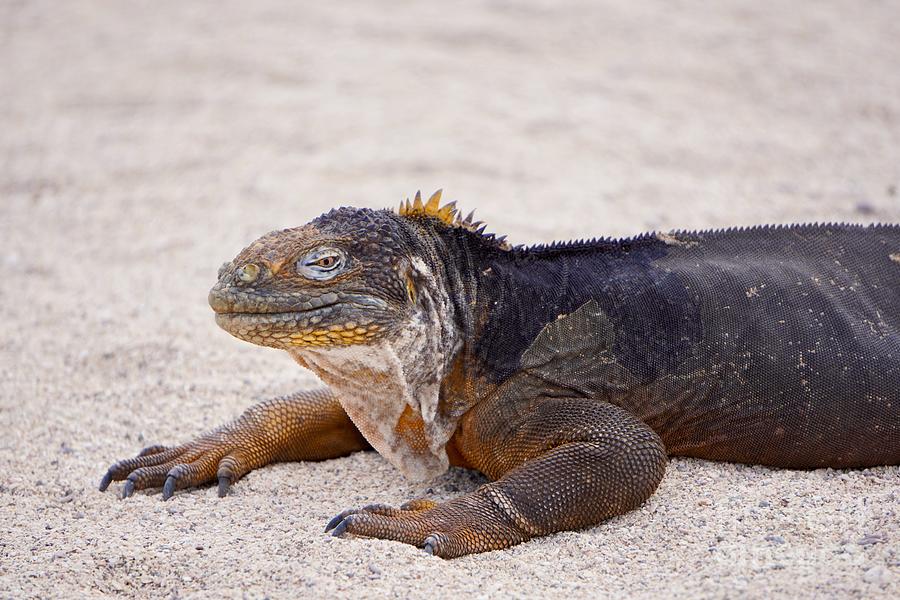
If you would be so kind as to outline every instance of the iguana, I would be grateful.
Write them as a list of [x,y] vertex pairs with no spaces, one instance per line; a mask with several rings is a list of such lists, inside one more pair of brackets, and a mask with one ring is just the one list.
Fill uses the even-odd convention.
[[797,225],[656,234],[515,248],[441,200],[439,191],[427,201],[402,202],[400,211],[338,208],[301,227],[272,232],[254,242],[221,268],[208,298],[219,326],[242,340],[288,351],[298,364],[315,372],[328,387],[259,403],[224,427],[176,447],[153,446],[109,468],[99,489],[124,478],[123,498],[140,489],[162,486],[165,500],[178,489],[218,480],[219,496],[248,471],[276,461],[331,459],[373,447],[410,479],[427,480],[455,465],[481,470],[491,481],[472,492],[440,504],[423,498],[396,508],[378,504],[339,513],[325,530],[401,541],[446,558],[499,549],[550,533],[592,526],[642,505],[662,480],[668,454],[789,468],[846,468],[900,464],[900,225]]

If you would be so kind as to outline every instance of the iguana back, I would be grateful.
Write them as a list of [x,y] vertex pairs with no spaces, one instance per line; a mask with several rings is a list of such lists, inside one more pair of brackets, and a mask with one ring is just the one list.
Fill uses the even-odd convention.
[[[900,463],[900,226],[808,225],[644,236],[625,241],[597,241],[544,247],[497,255],[489,266],[491,280],[481,283],[491,315],[479,339],[477,352],[487,374],[516,389],[515,396],[575,391],[578,396],[596,397],[626,408],[660,434],[670,454],[789,467],[842,467]],[[568,318],[570,335],[556,338],[553,358],[542,365],[540,377],[533,381],[534,366],[522,370],[522,355],[543,343],[537,334],[550,323],[561,329]],[[596,314],[578,315],[590,301]],[[572,360],[575,353],[589,360]]]

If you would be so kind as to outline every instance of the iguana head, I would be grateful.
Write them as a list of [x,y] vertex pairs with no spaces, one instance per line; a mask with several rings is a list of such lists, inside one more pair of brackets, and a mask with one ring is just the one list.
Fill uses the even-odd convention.
[[372,344],[407,327],[425,298],[442,294],[426,263],[442,258],[435,244],[435,230],[462,232],[499,249],[506,247],[504,239],[483,233],[482,223],[459,217],[453,202],[440,206],[440,190],[424,204],[419,193],[413,203],[402,204],[399,211],[346,208],[334,209],[304,226],[268,233],[240,252],[236,258],[221,267],[217,282],[208,295],[219,325],[234,336],[261,345],[290,350],[300,347],[328,348]]
[[234,336],[261,345],[285,349],[301,347],[332,347],[371,343],[401,327],[415,300],[411,268],[412,249],[396,216],[386,211],[340,208],[321,216],[305,226],[272,232],[258,239],[220,269],[218,281],[209,294],[209,303],[216,313],[216,323]]

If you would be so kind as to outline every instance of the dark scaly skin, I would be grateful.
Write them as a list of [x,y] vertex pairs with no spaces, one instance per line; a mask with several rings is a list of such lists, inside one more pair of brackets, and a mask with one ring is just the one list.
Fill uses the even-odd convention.
[[[445,558],[502,548],[548,533],[591,526],[641,505],[653,492],[664,474],[667,454],[795,468],[900,465],[900,226],[801,226],[674,234],[513,249],[434,200],[423,206],[418,200],[399,213],[339,208],[300,228],[265,235],[223,268],[209,299],[221,326],[241,339],[290,351],[301,365],[314,369],[332,388],[257,405],[232,424],[177,448],[153,447],[111,467],[100,486],[126,478],[123,495],[161,485],[166,499],[177,489],[218,480],[221,494],[244,473],[274,461],[335,458],[368,447],[361,430],[378,449],[386,448],[376,426],[395,393],[379,396],[379,389],[413,389],[413,396],[388,438],[426,457],[433,435],[426,422],[430,389],[439,400],[435,413],[451,425],[446,450],[450,463],[480,470],[493,480],[472,493],[441,504],[419,499],[398,508],[376,505],[344,511],[328,524],[328,531],[403,541]],[[400,348],[405,380],[398,384],[377,360],[389,348]],[[359,394],[372,410],[358,411],[350,400]]]

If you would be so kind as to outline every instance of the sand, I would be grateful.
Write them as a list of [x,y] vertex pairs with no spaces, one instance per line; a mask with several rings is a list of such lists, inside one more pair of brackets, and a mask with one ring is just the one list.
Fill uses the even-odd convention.
[[390,207],[414,191],[440,188],[516,243],[660,230],[806,221],[900,221],[900,5],[893,1],[753,2],[464,2],[446,6],[415,2],[54,2],[0,2],[0,395],[0,597],[87,597],[118,593],[136,597],[627,597],[896,597],[900,588],[900,468],[802,472],[674,459],[658,492],[640,509],[586,531],[553,535],[507,550],[444,562],[405,544],[325,536],[324,523],[341,509],[374,501],[396,503],[424,494],[443,499],[475,488],[482,478],[456,469],[427,486],[409,484],[374,452],[321,463],[276,465],[251,473],[223,500],[210,488],[187,491],[164,503],[156,491],[118,500],[119,485],[102,494],[95,487],[108,465],[152,443],[175,443],[227,421],[254,402],[316,383],[284,354],[237,341],[216,327],[205,299],[219,265],[264,231],[303,223],[336,204]]

